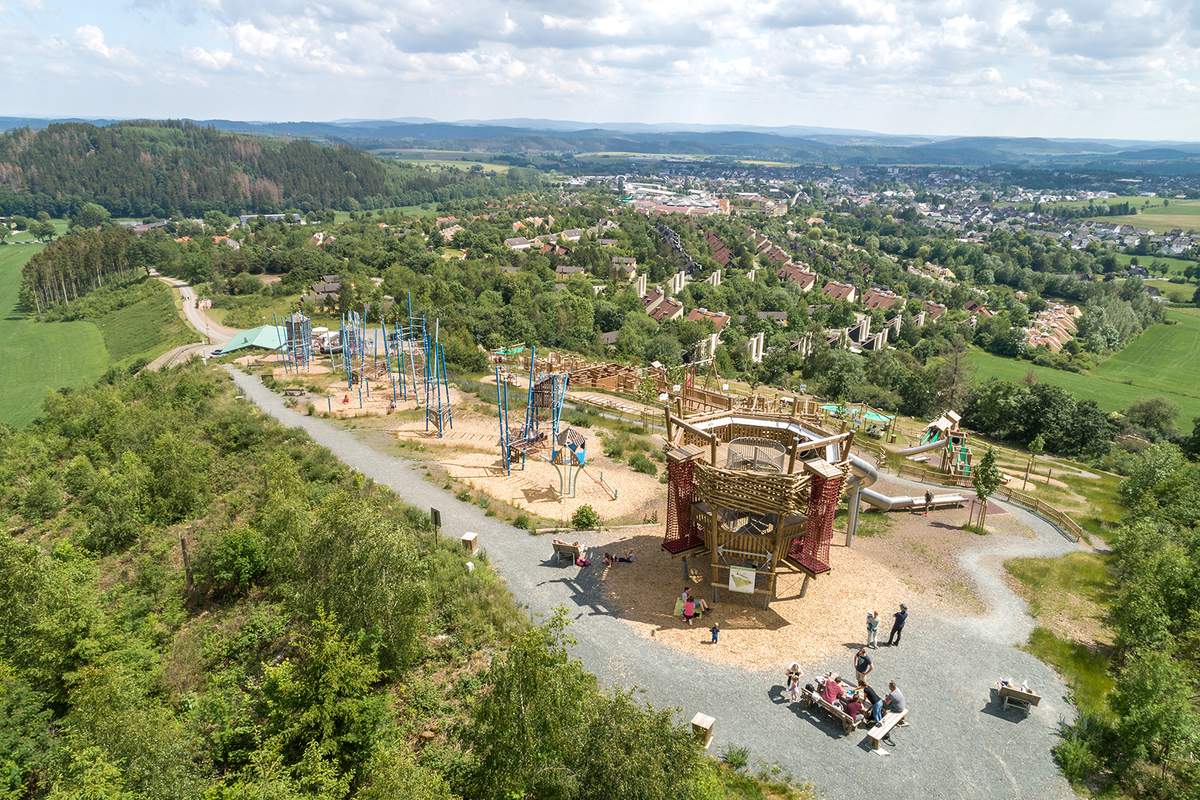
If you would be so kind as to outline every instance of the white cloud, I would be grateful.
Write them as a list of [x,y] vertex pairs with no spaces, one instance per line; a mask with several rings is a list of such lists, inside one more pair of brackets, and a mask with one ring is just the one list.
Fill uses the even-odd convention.
[[74,41],[87,52],[97,56],[106,61],[116,65],[128,66],[136,64],[137,60],[132,53],[123,47],[114,47],[107,44],[103,30],[97,26],[89,24],[77,27],[74,32]]
[[218,50],[210,50],[197,46],[187,50],[185,54],[186,59],[196,65],[207,70],[218,71],[226,69],[233,63],[233,55],[230,51]]
[[[791,123],[940,132],[1023,126],[1030,135],[1065,130],[1087,136],[1086,127],[1200,131],[1200,114],[1192,100],[1200,83],[1200,2],[1193,0],[584,0],[260,0],[128,0],[117,10],[104,6],[87,25],[13,31],[18,74],[35,74],[38,67],[81,76],[63,90],[60,102],[103,95],[83,88],[99,61],[112,75],[124,71],[162,85],[172,113],[200,114],[176,102],[228,103],[229,93],[200,91],[215,72],[236,73],[248,116],[285,118],[387,115],[380,103],[395,103],[397,114],[454,118],[516,115],[718,122]],[[194,84],[198,91],[184,95],[168,90],[168,70],[172,84]],[[56,36],[69,42],[60,52],[46,46]],[[1006,111],[991,117],[975,112],[1002,105]],[[1102,105],[1123,98],[1119,113]],[[142,25],[120,24],[129,13]],[[154,70],[131,70],[138,64],[155,64]]]

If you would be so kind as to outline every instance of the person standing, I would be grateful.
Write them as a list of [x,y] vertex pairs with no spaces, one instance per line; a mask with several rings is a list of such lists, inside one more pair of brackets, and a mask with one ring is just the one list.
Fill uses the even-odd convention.
[[900,642],[902,631],[905,627],[908,616],[907,606],[902,603],[899,611],[894,614],[894,622],[887,642],[888,646],[898,646]]
[[924,496],[924,516],[928,517],[930,509],[932,505],[933,500],[933,496],[931,491],[927,489]]
[[711,643],[715,645],[718,643],[720,630],[718,623],[714,623],[710,628],[711,639]]
[[873,670],[873,663],[865,647],[858,649],[855,659],[854,664],[857,680],[862,683],[866,678]]
[[867,614],[867,645],[873,649],[877,649],[877,635],[879,623],[879,616],[877,611],[873,610]]

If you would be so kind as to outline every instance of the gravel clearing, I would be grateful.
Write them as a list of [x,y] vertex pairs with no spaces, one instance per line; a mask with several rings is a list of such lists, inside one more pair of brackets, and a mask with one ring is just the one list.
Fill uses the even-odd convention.
[[[846,736],[824,716],[815,716],[782,696],[782,677],[789,656],[782,652],[776,670],[754,670],[705,660],[642,635],[618,616],[620,609],[603,589],[599,560],[589,570],[554,565],[547,540],[508,526],[428,482],[408,461],[372,449],[348,431],[289,409],[255,377],[227,368],[248,399],[284,424],[303,429],[355,470],[391,488],[416,507],[439,507],[446,535],[455,537],[468,530],[476,532],[493,565],[537,620],[561,605],[569,609],[577,656],[606,683],[641,686],[647,702],[679,708],[685,720],[700,710],[716,718],[715,754],[731,743],[749,747],[753,759],[776,763],[797,779],[812,781],[822,797],[847,800],[880,795],[895,798],[1074,798],[1072,791],[1055,766],[1050,753],[1059,721],[1074,717],[1074,709],[1064,698],[1065,688],[1052,670],[1018,648],[1034,626],[1023,602],[1004,584],[1001,562],[1008,557],[1057,555],[1079,549],[1041,519],[1008,504],[1002,507],[1035,533],[1032,539],[985,537],[957,557],[989,611],[983,617],[967,617],[909,601],[910,617],[901,647],[879,647],[872,684],[883,692],[889,679],[897,681],[909,701],[911,726],[897,729],[885,759],[871,753],[864,731]],[[1002,676],[1027,681],[1043,694],[1042,704],[1026,718],[1020,711],[1001,712],[992,700],[993,687]],[[863,631],[848,632],[844,654],[802,665],[809,676],[831,668],[850,674],[853,650]],[[604,543],[604,536],[579,536],[584,545]],[[731,642],[737,631],[726,631],[718,648]],[[845,602],[857,604],[860,598],[849,593]],[[879,640],[886,640],[886,622]]]

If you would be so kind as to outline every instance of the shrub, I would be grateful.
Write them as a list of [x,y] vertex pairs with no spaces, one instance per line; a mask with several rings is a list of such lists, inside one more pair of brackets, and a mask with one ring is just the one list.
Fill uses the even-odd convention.
[[1069,729],[1062,740],[1053,750],[1054,756],[1064,775],[1073,784],[1081,784],[1093,777],[1099,767],[1099,763],[1088,736],[1087,717],[1082,717],[1074,728]]
[[601,522],[599,515],[590,504],[584,504],[576,510],[571,519],[571,523],[574,529],[581,530],[595,529],[600,526]]
[[749,763],[749,750],[742,746],[730,744],[721,755],[721,760],[730,767],[735,770],[741,770],[746,768]]
[[196,572],[197,585],[205,592],[218,596],[236,595],[244,592],[265,573],[267,565],[267,549],[265,540],[261,533],[249,527],[242,526],[230,530],[214,538],[203,547],[197,559]]
[[533,530],[534,526],[532,521],[525,513],[520,513],[512,522],[513,526],[520,529],[529,530]]
[[643,453],[635,453],[628,462],[635,472],[650,475],[657,475],[658,469],[656,465]]

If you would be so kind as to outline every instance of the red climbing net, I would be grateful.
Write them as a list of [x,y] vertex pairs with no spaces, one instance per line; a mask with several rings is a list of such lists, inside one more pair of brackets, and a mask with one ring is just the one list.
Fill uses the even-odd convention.
[[825,479],[815,475],[811,478],[809,502],[806,513],[805,532],[803,536],[792,538],[787,557],[815,575],[830,571],[829,554],[834,516],[845,477]]
[[668,459],[668,503],[666,531],[662,547],[674,555],[701,546],[704,539],[691,520],[691,505],[693,501],[694,485],[694,462],[690,460],[680,460]]

